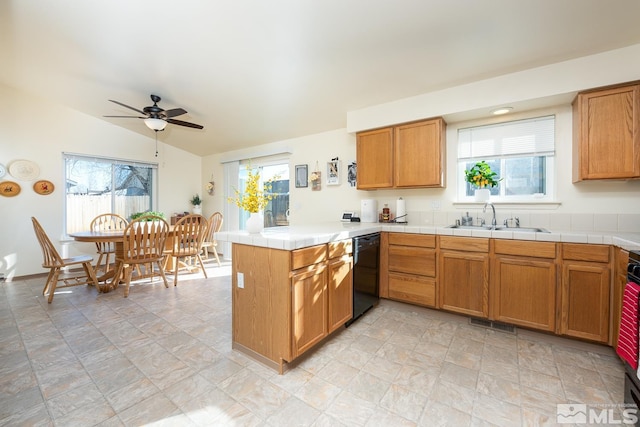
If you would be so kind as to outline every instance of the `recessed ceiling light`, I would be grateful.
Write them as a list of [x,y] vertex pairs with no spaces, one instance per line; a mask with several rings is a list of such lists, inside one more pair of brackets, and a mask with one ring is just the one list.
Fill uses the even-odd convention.
[[513,107],[501,107],[491,111],[492,114],[495,115],[499,115],[506,114],[513,110]]

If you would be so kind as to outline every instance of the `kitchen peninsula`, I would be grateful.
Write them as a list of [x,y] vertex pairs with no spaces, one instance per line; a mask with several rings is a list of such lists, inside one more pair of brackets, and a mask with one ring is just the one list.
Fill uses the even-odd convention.
[[[343,326],[352,316],[352,279],[351,238],[382,231],[380,270],[380,297],[469,315],[464,305],[451,303],[468,301],[478,295],[482,302],[471,301],[481,309],[474,316],[613,346],[617,338],[619,310],[624,283],[618,281],[617,268],[626,268],[626,251],[640,249],[640,234],[619,235],[600,233],[561,232],[541,233],[514,230],[504,231],[455,229],[442,227],[333,222],[311,226],[279,227],[266,229],[258,235],[240,231],[219,232],[216,240],[232,242],[232,330],[233,348],[245,353],[282,373],[288,363],[293,361]],[[479,282],[480,289],[446,301],[442,300],[441,288],[448,278],[436,274],[435,265],[449,259],[465,261],[465,245],[471,243],[476,248],[487,248]],[[433,265],[433,275],[425,280],[417,273],[390,272],[390,259],[396,267],[412,259],[413,264]],[[389,292],[395,282],[400,286],[430,284],[433,293],[429,299],[419,300],[409,287]],[[521,274],[518,269],[526,265],[532,273],[520,276],[516,284],[526,286],[521,290],[504,288],[513,282],[505,279],[506,274]],[[423,252],[428,258],[412,258],[412,247],[424,246],[427,240],[434,242]],[[509,294],[521,296],[522,301],[513,301],[506,305],[499,298]],[[507,311],[511,306],[537,308],[516,313]],[[543,244],[545,251],[536,253],[529,250],[529,245]],[[579,271],[580,289],[572,277]],[[393,254],[389,248],[395,245],[404,246]],[[585,301],[586,290],[594,297]],[[593,270],[592,262],[597,261],[599,269]],[[478,256],[469,250],[469,259]],[[407,279],[393,282],[390,277]],[[441,249],[441,239],[447,243]],[[538,286],[541,277],[546,281]]]
[[380,230],[377,224],[338,223],[307,227],[278,227],[266,230],[259,234],[249,234],[245,232],[222,232],[215,235],[218,241],[232,241],[232,332],[233,348],[246,353],[282,373],[286,363],[291,362],[313,347],[352,318],[353,314],[352,251],[352,238]]

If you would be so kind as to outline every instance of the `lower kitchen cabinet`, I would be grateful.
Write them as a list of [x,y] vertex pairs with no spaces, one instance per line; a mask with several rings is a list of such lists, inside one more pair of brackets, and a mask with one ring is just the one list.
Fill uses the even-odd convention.
[[436,244],[435,236],[405,233],[389,233],[386,251],[388,272],[386,281],[388,288],[387,294],[388,298],[409,303],[431,307],[436,307],[436,252],[435,248]]
[[293,358],[297,357],[316,344],[328,335],[328,327],[327,314],[328,310],[327,289],[327,268],[325,263],[319,265],[315,265],[293,272],[291,280],[292,298],[292,333],[293,345],[292,350]]
[[440,236],[439,271],[438,275],[439,289],[439,308],[460,313],[483,318],[488,317],[489,259],[489,239],[445,236]]
[[560,334],[605,343],[609,342],[610,288],[611,279],[610,264],[610,247],[604,245],[570,244],[562,244],[563,257],[562,266]]
[[329,243],[329,254],[330,258],[327,267],[327,293],[328,333],[331,333],[343,325],[353,317],[353,261],[351,247],[351,239],[342,243],[347,247],[332,250],[333,243]]
[[556,273],[556,244],[551,242],[540,242],[505,240],[495,240],[494,245],[495,256],[491,270],[492,281],[490,301],[492,319],[512,324],[545,331],[555,331],[557,274]]
[[619,334],[622,306],[622,302],[624,291],[627,281],[627,268],[629,260],[629,252],[620,248],[615,248],[615,267],[612,294],[611,292],[612,299],[610,304],[611,310],[611,319],[609,344],[615,348],[617,345]]
[[232,347],[249,354],[282,373],[285,363],[292,361],[321,341],[352,318],[353,284],[351,238],[343,241],[333,242],[290,251],[234,243],[232,247],[233,258],[232,285]]

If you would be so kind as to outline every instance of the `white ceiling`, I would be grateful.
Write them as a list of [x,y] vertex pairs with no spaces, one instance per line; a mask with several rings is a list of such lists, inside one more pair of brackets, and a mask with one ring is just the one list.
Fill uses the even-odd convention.
[[103,118],[102,115],[129,115],[132,111],[107,101],[113,99],[140,109],[151,104],[150,93],[163,97],[160,106],[166,109],[182,107],[189,113],[176,119],[202,124],[203,131],[171,125],[158,135],[160,140],[198,155],[207,155],[346,127],[346,112],[499,75],[640,43],[640,0],[252,0],[107,0],[1,0],[0,5],[0,82],[153,138],[152,132],[139,119]]

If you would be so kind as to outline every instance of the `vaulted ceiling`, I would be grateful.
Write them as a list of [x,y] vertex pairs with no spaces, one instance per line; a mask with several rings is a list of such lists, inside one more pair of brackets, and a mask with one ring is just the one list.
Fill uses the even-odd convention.
[[162,96],[161,108],[183,108],[189,112],[176,118],[205,126],[202,131],[170,124],[158,137],[163,142],[202,156],[346,127],[346,112],[365,107],[517,71],[640,43],[640,2],[636,0],[322,0],[216,0],[148,1],[116,0],[102,1],[80,0],[7,0],[0,2],[0,82],[152,138],[153,134],[140,119],[102,117],[106,115],[140,115],[108,100],[112,99],[140,109],[152,105],[150,94]]

